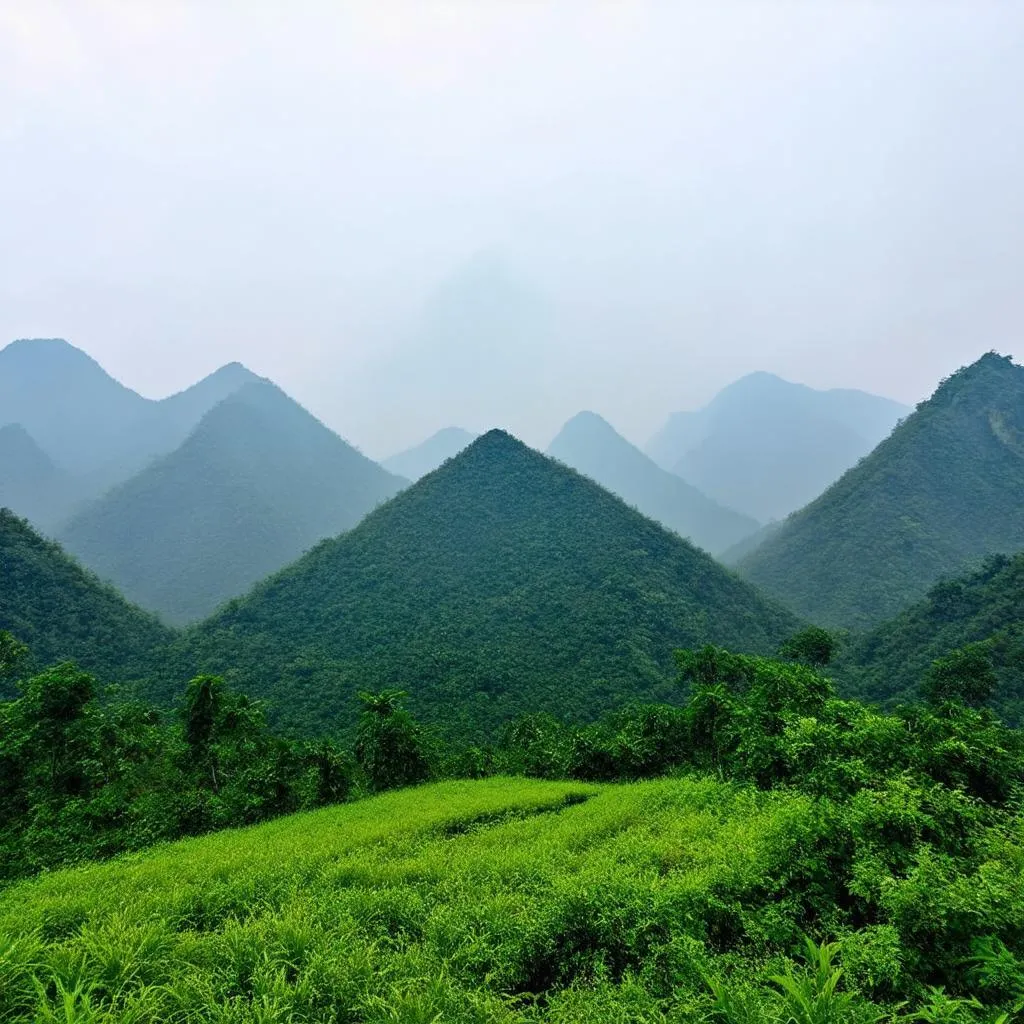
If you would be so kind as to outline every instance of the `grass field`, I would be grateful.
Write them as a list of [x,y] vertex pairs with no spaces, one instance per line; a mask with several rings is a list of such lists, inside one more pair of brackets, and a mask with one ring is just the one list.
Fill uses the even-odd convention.
[[633,1021],[689,1020],[708,1000],[707,971],[726,972],[739,935],[747,951],[784,916],[788,866],[813,834],[814,803],[797,795],[766,794],[712,781],[669,780],[609,786],[500,779],[436,784],[162,847],[112,862],[44,875],[0,893],[0,1021],[236,1021],[240,1022]]

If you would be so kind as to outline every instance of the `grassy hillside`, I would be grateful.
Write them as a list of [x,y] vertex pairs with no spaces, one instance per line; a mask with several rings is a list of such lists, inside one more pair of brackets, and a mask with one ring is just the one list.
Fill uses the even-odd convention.
[[[492,1022],[762,1024],[875,1024],[911,1020],[995,1024],[1024,984],[1019,948],[1022,872],[1019,821],[943,799],[941,786],[926,794],[904,784],[864,792],[844,806],[792,790],[769,792],[705,777],[607,785],[495,778],[427,786],[165,846],[107,863],[45,874],[0,893],[0,1019],[7,1021],[188,1022]],[[934,813],[966,826],[958,857],[947,855],[934,837]],[[837,936],[833,943],[803,942],[806,931]],[[976,967],[963,966],[964,951],[974,948]]]
[[29,646],[36,664],[43,667],[70,658],[108,682],[138,678],[151,661],[154,650],[169,641],[171,634],[156,619],[125,601],[123,597],[70,559],[57,544],[43,539],[26,522],[5,509],[0,509],[0,630],[6,630]]
[[[785,890],[766,879],[783,878],[794,852],[813,832],[813,806],[803,797],[762,795],[714,782],[662,781],[623,787],[494,779],[436,785],[177,844],[115,863],[56,873],[16,887],[0,897],[0,934],[15,937],[3,963],[0,1018],[25,1021],[69,1000],[79,1020],[394,1021],[662,1020],[650,989],[703,987],[699,972],[715,959],[706,945]],[[535,1009],[527,992],[542,997]]]
[[184,635],[168,664],[167,694],[199,670],[223,673],[247,691],[271,698],[280,717],[301,728],[323,730],[350,724],[356,691],[395,686],[410,690],[414,713],[463,735],[492,731],[519,713],[542,710],[588,719],[627,698],[673,698],[671,651],[682,645],[716,642],[744,650],[769,651],[798,626],[796,620],[692,546],[631,509],[591,481],[533,451],[501,431],[492,431],[342,536],[327,543]]
[[1024,720],[1024,555],[992,557],[979,572],[940,582],[921,600],[857,641],[849,650],[840,669],[852,688],[867,698],[876,700],[907,699],[914,695],[919,680],[932,661],[970,643],[986,641],[1000,683],[993,702],[1003,717],[1014,722]]
[[855,390],[820,391],[761,372],[746,376],[723,389],[707,407],[698,411],[674,414],[647,446],[647,453],[665,468],[676,473],[719,502],[761,521],[780,519],[809,502],[880,442],[910,409],[888,399]]
[[683,479],[663,469],[616,432],[612,426],[594,413],[582,412],[566,423],[547,450],[548,455],[590,477],[643,513],[697,545],[716,555],[757,531],[760,523],[709,498]]
[[941,577],[961,573],[991,553],[1024,550],[1024,369],[992,352],[942,383],[931,399],[918,407],[880,446],[813,503],[791,517],[778,532],[737,565],[743,575],[798,613],[827,626],[865,629],[895,615]]
[[357,452],[269,382],[250,383],[213,408],[182,446],[79,513],[59,535],[63,544],[102,577],[111,581],[134,601],[176,624],[197,620],[293,560],[318,541],[351,527],[367,512],[401,488],[403,482]]
[[477,435],[457,427],[448,427],[439,431],[418,445],[394,455],[382,461],[381,465],[390,472],[412,481],[416,481],[442,464],[446,460],[455,456],[472,442]]

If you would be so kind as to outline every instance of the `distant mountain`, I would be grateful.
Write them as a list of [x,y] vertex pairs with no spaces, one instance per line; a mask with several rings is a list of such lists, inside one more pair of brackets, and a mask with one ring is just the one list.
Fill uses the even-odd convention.
[[713,499],[761,521],[780,519],[812,500],[876,446],[911,409],[889,399],[854,390],[815,390],[761,371],[744,377],[722,390],[709,405],[699,411],[676,413],[646,447],[647,454],[662,466],[678,474]]
[[439,431],[418,445],[385,459],[381,464],[387,470],[414,482],[435,469],[448,459],[453,457],[469,445],[478,436],[458,427],[448,427]]
[[768,651],[799,625],[795,618],[689,544],[633,510],[593,482],[530,449],[502,431],[491,431],[340,537],[321,544],[296,563],[186,633],[167,665],[166,694],[176,693],[182,680],[200,670],[222,673],[258,695],[271,698],[284,722],[305,730],[351,726],[356,691],[386,687],[407,689],[415,712],[455,735],[491,734],[512,716],[540,710],[585,719],[628,699],[673,699],[673,648],[715,641],[738,650]]
[[5,507],[28,519],[44,530],[52,529],[72,507],[76,493],[74,482],[67,473],[60,470],[19,423],[0,427],[0,507]]
[[797,612],[826,626],[868,629],[920,598],[940,577],[964,572],[988,555],[1024,550],[1024,369],[992,352],[943,382],[930,400],[922,404],[879,447],[809,506],[790,517],[779,531],[738,564],[739,572]]
[[717,554],[756,532],[761,524],[717,503],[679,477],[662,469],[647,456],[615,431],[603,418],[591,412],[581,412],[566,423],[547,450],[548,455],[588,476],[648,516],[713,554]]
[[[154,458],[176,448],[209,409],[243,385],[260,379],[236,362],[224,367],[182,392],[160,401],[147,399],[119,383],[85,353],[60,339],[28,339],[13,342],[0,351],[0,426],[20,424],[57,467],[74,478],[76,495],[82,499],[94,497],[133,474]],[[46,506],[40,517],[30,517],[40,525],[57,521],[67,510]]]
[[405,483],[356,451],[268,381],[247,384],[208,412],[181,447],[161,458],[81,512],[59,535],[65,546],[102,577],[115,583],[130,599],[178,624],[202,617],[229,598],[241,594],[260,578],[286,565],[319,540],[349,528],[376,505],[396,493]]
[[943,581],[933,587],[924,598],[854,643],[840,663],[840,673],[860,697],[879,701],[914,698],[920,680],[931,662],[971,642],[987,641],[999,681],[993,704],[1006,720],[1020,723],[1024,718],[1024,553],[1013,556],[994,556],[976,573]]
[[26,521],[0,508],[0,630],[7,630],[29,646],[34,668],[40,668],[69,658],[107,682],[135,681],[145,674],[154,652],[168,642],[172,634],[152,616],[126,602],[124,598],[73,561],[54,543],[43,539]]

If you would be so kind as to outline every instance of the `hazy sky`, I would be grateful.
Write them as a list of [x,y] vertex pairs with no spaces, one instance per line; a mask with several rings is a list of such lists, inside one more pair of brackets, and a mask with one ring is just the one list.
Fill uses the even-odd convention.
[[311,0],[121,0],[0,0],[0,343],[22,336],[65,336],[142,394],[160,397],[235,358],[271,377],[369,455],[382,456],[449,423],[477,430],[499,424],[542,446],[576,410],[593,408],[640,442],[674,409],[698,407],[731,378],[761,368],[817,386],[856,386],[915,402],[942,376],[991,347],[1024,357],[1024,5],[1010,0],[663,2]]

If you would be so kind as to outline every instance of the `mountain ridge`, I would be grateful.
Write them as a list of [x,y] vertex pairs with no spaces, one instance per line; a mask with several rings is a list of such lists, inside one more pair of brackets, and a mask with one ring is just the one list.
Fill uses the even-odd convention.
[[602,417],[592,411],[583,411],[568,420],[547,448],[547,454],[586,475],[648,516],[716,556],[758,531],[759,522],[718,503],[681,478],[664,470],[622,436]]
[[399,490],[405,483],[363,456],[267,380],[245,384],[207,412],[183,444],[81,511],[59,534],[63,543],[94,571],[118,585],[129,598],[179,624],[204,617],[225,601],[240,595],[265,576],[286,565],[319,540],[353,526],[367,511]]
[[919,599],[939,577],[965,572],[988,555],[1024,549],[1024,376],[1024,369],[994,352],[945,379],[930,399],[920,404],[885,441],[808,506],[789,517],[782,527],[736,566],[741,574],[804,616],[830,626],[865,630],[898,613],[904,606]]

